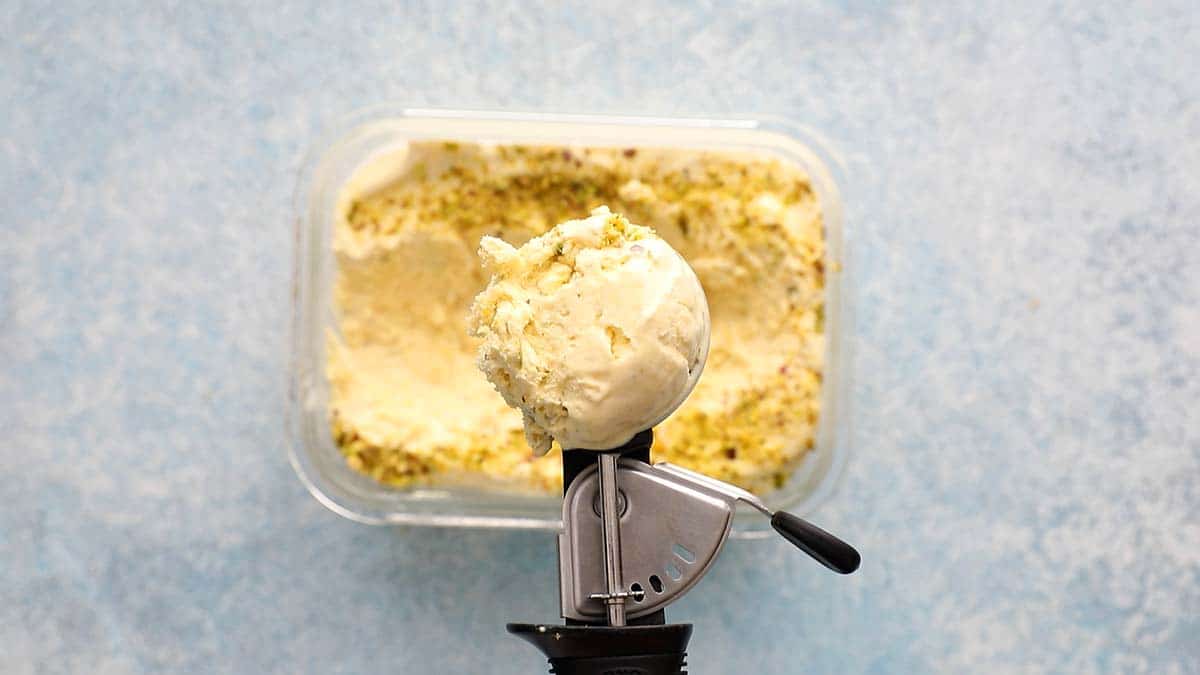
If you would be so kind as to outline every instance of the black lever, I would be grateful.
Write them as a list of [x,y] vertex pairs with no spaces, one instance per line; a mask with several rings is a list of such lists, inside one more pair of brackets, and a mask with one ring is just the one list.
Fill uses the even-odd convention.
[[852,546],[820,528],[794,515],[778,510],[771,518],[772,527],[794,545],[831,570],[841,574],[849,574],[857,570],[861,562],[861,556]]

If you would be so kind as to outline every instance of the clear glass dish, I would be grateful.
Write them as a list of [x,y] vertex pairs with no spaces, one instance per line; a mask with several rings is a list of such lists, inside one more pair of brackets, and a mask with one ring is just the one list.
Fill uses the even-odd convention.
[[[336,324],[331,295],[337,266],[332,248],[335,207],[343,184],[368,159],[413,140],[449,140],[632,147],[671,147],[758,151],[798,164],[807,171],[822,205],[826,240],[826,361],[816,442],[784,487],[762,498],[772,508],[808,514],[833,493],[848,457],[850,364],[847,336],[851,315],[844,293],[850,271],[843,256],[843,205],[837,178],[843,165],[814,132],[785,120],[762,117],[731,119],[666,118],[413,109],[391,105],[365,109],[345,120],[310,150],[300,174],[295,195],[295,242],[292,341],[288,423],[290,460],[302,481],[320,502],[340,515],[362,523],[530,529],[559,529],[561,500],[555,496],[517,494],[474,487],[395,487],[384,485],[349,468],[335,444],[329,427],[325,345],[327,332]],[[735,520],[734,536],[768,532],[769,524],[758,514],[744,513]]]

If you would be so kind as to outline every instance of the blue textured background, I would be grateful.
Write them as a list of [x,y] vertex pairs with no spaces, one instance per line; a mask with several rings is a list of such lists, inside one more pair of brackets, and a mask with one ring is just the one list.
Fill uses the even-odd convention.
[[928,3],[775,2],[729,8],[718,2],[603,3],[536,12],[523,3],[264,3],[240,7],[189,2],[6,4],[0,14],[0,183],[0,670],[6,673],[277,672],[544,672],[535,651],[502,633],[506,619],[549,620],[556,616],[553,546],[548,534],[369,528],[326,513],[303,489],[285,461],[283,430],[290,260],[290,196],[302,153],[327,122],[368,103],[695,114],[758,110],[785,114],[829,134],[849,158],[850,252],[857,280],[854,458],[841,490],[816,518],[861,546],[866,562],[858,575],[836,579],[778,541],[736,542],[672,617],[697,623],[691,659],[695,673],[1200,672],[1200,12],[1195,3]]

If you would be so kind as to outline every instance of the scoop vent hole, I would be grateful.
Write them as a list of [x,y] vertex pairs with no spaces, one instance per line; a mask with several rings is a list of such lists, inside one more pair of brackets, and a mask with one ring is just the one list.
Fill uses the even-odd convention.
[[682,576],[682,572],[673,562],[669,562],[666,566],[666,573],[670,576],[672,580],[678,581]]
[[662,581],[660,577],[656,575],[651,575],[649,578],[649,583],[655,593],[661,594],[664,590],[664,586]]
[[696,555],[690,550],[677,543],[672,546],[673,553],[679,558],[688,564],[694,563],[696,559]]

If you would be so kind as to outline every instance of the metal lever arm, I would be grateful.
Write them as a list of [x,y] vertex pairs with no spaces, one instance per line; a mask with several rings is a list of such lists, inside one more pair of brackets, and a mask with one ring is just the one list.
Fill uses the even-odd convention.
[[849,574],[857,570],[861,561],[860,555],[852,546],[820,528],[792,514],[783,511],[773,512],[756,496],[741,488],[693,471],[663,462],[653,466],[671,474],[704,486],[722,494],[728,498],[748,504],[771,519],[772,527],[792,544],[829,569],[841,574]]
[[602,553],[604,564],[606,592],[604,598],[607,610],[608,625],[616,627],[626,626],[625,602],[629,595],[623,585],[621,549],[620,518],[618,507],[617,469],[618,453],[601,453],[598,458],[599,470],[599,483],[603,545]]

